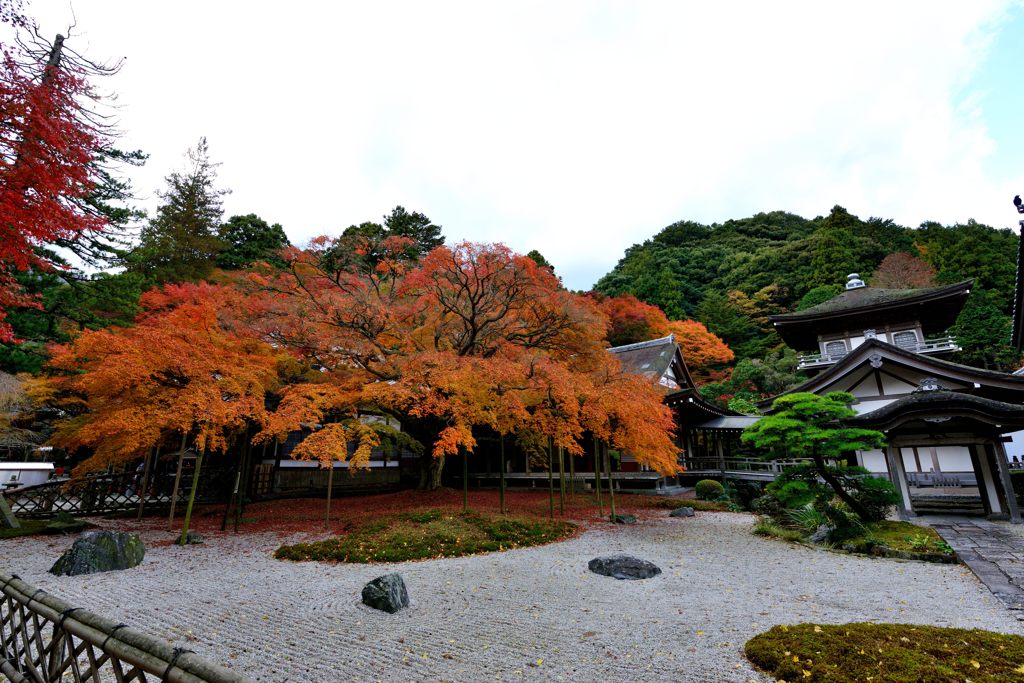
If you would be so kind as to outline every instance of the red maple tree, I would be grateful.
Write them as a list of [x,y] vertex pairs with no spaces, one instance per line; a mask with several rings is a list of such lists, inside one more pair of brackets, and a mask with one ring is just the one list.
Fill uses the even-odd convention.
[[13,340],[12,330],[4,320],[8,307],[33,305],[14,279],[18,271],[55,267],[37,248],[61,240],[70,240],[81,233],[102,231],[106,220],[82,210],[82,202],[95,187],[97,168],[91,163],[97,150],[107,143],[104,133],[83,109],[83,103],[92,93],[83,75],[61,65],[62,37],[58,36],[45,65],[35,68],[8,46],[0,44],[0,211],[0,342]]

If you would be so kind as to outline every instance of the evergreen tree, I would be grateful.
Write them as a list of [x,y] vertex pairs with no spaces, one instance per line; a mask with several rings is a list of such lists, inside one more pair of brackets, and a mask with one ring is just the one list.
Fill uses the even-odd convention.
[[217,164],[210,162],[207,141],[203,136],[195,149],[188,151],[188,167],[183,173],[173,172],[166,179],[168,188],[159,195],[164,202],[157,210],[157,214],[142,231],[140,245],[129,257],[130,269],[144,273],[152,281],[159,284],[204,279],[215,266],[217,255],[226,247],[217,234],[222,215],[222,197],[230,191],[215,188]]
[[423,214],[418,212],[409,212],[403,207],[399,205],[392,210],[391,214],[384,217],[384,226],[389,236],[400,236],[412,238],[417,244],[418,258],[421,258],[435,248],[444,244],[444,238],[441,232],[441,226],[433,224],[431,220]]
[[281,225],[276,223],[271,225],[255,214],[233,216],[218,229],[219,236],[224,245],[224,250],[217,257],[218,266],[227,270],[237,270],[259,261],[279,262],[278,252],[284,247],[289,245],[288,239]]

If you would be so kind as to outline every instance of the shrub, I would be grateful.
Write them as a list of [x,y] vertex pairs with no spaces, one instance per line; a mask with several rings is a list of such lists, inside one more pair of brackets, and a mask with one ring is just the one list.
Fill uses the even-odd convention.
[[725,487],[719,482],[714,480],[706,479],[697,482],[695,486],[695,493],[699,499],[708,501],[720,499],[725,493]]
[[769,516],[778,519],[784,515],[784,509],[776,497],[767,494],[755,499],[751,503],[750,508],[755,514]]
[[790,522],[805,533],[808,534],[814,533],[821,525],[831,526],[829,518],[822,512],[814,508],[812,504],[808,504],[796,510],[788,510],[786,514]]
[[789,541],[799,541],[803,539],[803,535],[800,531],[792,529],[787,529],[778,525],[774,521],[769,518],[761,518],[752,529],[752,533],[760,536],[776,538]]

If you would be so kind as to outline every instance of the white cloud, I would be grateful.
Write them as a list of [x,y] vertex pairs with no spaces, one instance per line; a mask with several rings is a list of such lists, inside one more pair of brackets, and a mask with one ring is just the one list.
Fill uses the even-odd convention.
[[[294,242],[380,216],[397,203],[423,211],[442,224],[449,239],[501,240],[522,251],[538,248],[575,287],[586,287],[618,261],[625,248],[677,219],[716,221],[779,208],[814,217],[838,202],[859,215],[891,217],[902,223],[975,219],[1001,226],[1011,223],[1005,204],[1024,178],[991,177],[985,164],[998,143],[987,134],[969,83],[1008,8],[1002,3],[701,3],[344,3],[151,3],[78,0],[74,6],[93,55],[127,55],[127,66],[108,86],[119,93],[126,143],[151,152],[151,161],[135,183],[151,196],[199,135],[207,135],[224,184],[235,190],[226,203],[229,213],[255,212],[283,224]],[[47,31],[55,32],[65,11],[31,6]]]

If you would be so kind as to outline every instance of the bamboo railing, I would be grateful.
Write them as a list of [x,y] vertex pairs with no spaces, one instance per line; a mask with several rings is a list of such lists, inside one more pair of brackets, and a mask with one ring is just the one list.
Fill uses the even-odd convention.
[[76,683],[136,682],[166,681],[174,683],[247,683],[250,679],[238,673],[208,661],[190,651],[174,647],[168,643],[65,602],[10,575],[0,573],[0,674],[12,683],[54,683],[68,681]]

